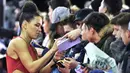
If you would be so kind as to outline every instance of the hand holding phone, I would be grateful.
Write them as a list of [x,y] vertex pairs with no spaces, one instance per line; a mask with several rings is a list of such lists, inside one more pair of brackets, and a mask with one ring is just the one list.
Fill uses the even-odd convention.
[[58,66],[62,68],[66,68],[65,67],[63,64],[63,60],[59,60],[56,64]]

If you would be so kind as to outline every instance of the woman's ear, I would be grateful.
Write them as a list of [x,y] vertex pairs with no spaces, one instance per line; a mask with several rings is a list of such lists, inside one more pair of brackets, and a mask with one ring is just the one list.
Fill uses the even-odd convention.
[[25,20],[24,20],[22,24],[22,29],[25,29],[26,30],[28,22]]

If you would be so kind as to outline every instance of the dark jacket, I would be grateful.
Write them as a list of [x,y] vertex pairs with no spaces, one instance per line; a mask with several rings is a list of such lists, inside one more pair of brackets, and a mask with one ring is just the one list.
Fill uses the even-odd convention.
[[113,42],[110,44],[110,48],[112,55],[112,56],[116,61],[118,64],[120,61],[120,64],[122,60],[125,52],[126,51],[125,47],[126,47],[123,42],[121,38],[117,39]]
[[111,25],[110,24],[108,25],[103,28],[102,29],[99,34],[101,36],[101,40],[97,43],[94,44],[103,51],[110,56],[112,55],[110,50],[110,46],[111,42],[112,42],[116,39],[115,38],[112,34],[113,30]]
[[122,62],[123,64],[122,69],[122,73],[130,73],[130,43],[129,43],[126,48],[126,51],[123,57],[123,61]]

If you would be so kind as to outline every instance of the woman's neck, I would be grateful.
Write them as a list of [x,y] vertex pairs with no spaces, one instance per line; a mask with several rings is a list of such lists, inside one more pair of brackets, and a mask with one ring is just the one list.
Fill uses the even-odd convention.
[[31,44],[30,43],[32,39],[30,38],[29,37],[26,33],[22,32],[21,32],[20,36],[27,44]]

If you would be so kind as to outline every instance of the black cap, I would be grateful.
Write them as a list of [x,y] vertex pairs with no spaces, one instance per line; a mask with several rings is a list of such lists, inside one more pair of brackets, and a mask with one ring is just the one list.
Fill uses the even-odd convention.
[[91,9],[85,8],[83,9],[82,9],[76,12],[75,15],[75,21],[81,21],[90,13],[94,11]]

